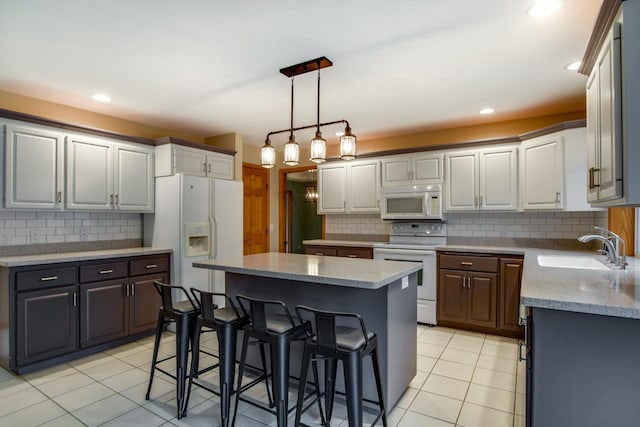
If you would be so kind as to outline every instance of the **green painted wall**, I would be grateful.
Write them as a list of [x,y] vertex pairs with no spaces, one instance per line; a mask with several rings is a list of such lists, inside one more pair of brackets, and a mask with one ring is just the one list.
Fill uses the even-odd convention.
[[286,189],[293,192],[293,235],[291,240],[294,253],[304,253],[304,248],[302,244],[302,240],[317,239],[322,238],[322,225],[321,216],[317,215],[317,203],[306,203],[304,198],[305,194],[305,190],[308,185],[307,183],[288,181]]

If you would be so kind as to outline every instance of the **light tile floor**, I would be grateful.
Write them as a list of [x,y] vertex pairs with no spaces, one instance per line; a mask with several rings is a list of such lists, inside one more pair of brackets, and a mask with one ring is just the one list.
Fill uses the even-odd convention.
[[[17,376],[0,368],[0,426],[141,426],[218,426],[220,409],[217,397],[194,386],[187,418],[176,419],[175,384],[163,374],[156,374],[150,401],[144,400],[152,353],[153,337],[142,340],[32,374]],[[389,414],[390,427],[437,427],[452,426],[475,427],[524,427],[524,362],[517,362],[517,340],[439,327],[430,328],[419,325],[417,341],[418,372],[405,393]],[[254,427],[275,426],[274,416],[241,402],[236,426]],[[348,427],[345,406],[337,403],[332,421],[333,426]],[[159,351],[171,355],[175,348],[174,337],[168,332]],[[312,407],[304,416],[303,421],[311,425],[319,425],[319,413]],[[217,343],[213,334],[204,334],[202,348],[215,352]],[[255,386],[248,394],[254,399],[266,401],[265,387]],[[217,372],[213,371],[201,377],[202,381],[217,384]],[[167,361],[163,366],[170,371],[175,371],[174,361]],[[210,362],[211,356],[202,355],[202,364]],[[365,421],[372,422],[373,416],[365,412]],[[289,400],[295,403],[296,393],[293,389]]]

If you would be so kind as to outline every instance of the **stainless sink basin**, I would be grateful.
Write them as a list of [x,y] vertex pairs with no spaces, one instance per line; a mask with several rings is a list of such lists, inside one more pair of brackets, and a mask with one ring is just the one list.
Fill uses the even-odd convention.
[[543,267],[567,268],[574,269],[601,270],[607,270],[611,269],[595,258],[587,257],[572,256],[550,255],[538,255],[537,258],[538,264]]

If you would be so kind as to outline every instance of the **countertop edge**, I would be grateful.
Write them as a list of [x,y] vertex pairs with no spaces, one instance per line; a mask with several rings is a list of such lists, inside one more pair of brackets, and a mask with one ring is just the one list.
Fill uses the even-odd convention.
[[117,258],[168,253],[172,253],[172,249],[168,248],[159,248],[141,247],[137,248],[114,249],[91,251],[61,253],[49,254],[27,255],[12,257],[6,257],[0,258],[0,267],[5,267],[7,268],[50,264],[104,259],[111,258]]
[[383,241],[361,241],[341,240],[319,239],[314,239],[310,240],[305,240],[301,243],[304,245],[317,246],[332,246],[355,247],[374,248],[376,244],[383,243]]

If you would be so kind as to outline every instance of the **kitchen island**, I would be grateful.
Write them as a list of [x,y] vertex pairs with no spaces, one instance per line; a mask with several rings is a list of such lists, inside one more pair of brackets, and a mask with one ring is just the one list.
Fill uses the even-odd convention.
[[[295,305],[305,305],[326,310],[359,313],[363,318],[368,330],[378,334],[378,347],[385,402],[390,409],[399,399],[416,373],[416,350],[417,328],[416,297],[417,272],[422,267],[415,263],[315,256],[311,255],[276,253],[264,253],[229,259],[219,259],[194,263],[195,267],[224,271],[226,292],[233,297],[240,294],[262,299],[281,300],[293,311]],[[375,385],[370,365],[365,363],[364,382],[365,398],[376,400]],[[298,378],[300,371],[300,358],[294,355],[302,350],[298,343],[292,347],[290,374]],[[343,390],[340,374],[337,390]]]

